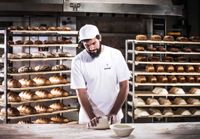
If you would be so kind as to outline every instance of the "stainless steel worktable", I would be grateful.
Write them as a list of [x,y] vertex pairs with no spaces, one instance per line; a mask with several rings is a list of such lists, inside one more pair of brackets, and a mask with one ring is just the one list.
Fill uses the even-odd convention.
[[[51,124],[44,125],[28,124],[19,125],[15,124],[1,124],[0,127],[0,139],[28,139],[26,138],[33,139],[87,139],[119,139],[114,134],[110,129],[106,130],[98,130],[88,129],[83,125],[79,125]],[[136,128],[135,129],[129,137],[126,137],[126,139],[200,139],[200,123],[195,122],[195,123],[189,122],[191,123],[157,123],[135,124],[129,124],[134,126]]]

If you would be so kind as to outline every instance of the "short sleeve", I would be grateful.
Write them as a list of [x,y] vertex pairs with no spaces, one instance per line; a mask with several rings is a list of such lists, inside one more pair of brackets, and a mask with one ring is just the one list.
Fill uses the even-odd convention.
[[119,82],[126,80],[129,80],[131,76],[131,74],[126,62],[121,52],[119,51],[117,51],[116,69],[118,81]]
[[76,58],[72,60],[71,69],[71,89],[73,89],[86,88],[85,82],[82,72],[81,65],[81,61],[78,57],[76,60]]

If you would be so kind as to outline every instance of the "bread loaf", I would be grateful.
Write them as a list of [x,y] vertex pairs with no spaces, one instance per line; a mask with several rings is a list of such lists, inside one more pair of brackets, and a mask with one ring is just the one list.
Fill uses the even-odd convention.
[[163,95],[168,95],[168,91],[164,88],[159,87],[155,87],[152,91],[154,94]]
[[192,36],[188,38],[190,39],[188,40],[195,42],[199,42],[200,40],[199,36]]
[[151,40],[154,41],[161,41],[162,39],[160,35],[154,35],[156,34],[152,35],[151,36]]
[[135,97],[137,98],[134,98],[134,105],[137,106],[144,106],[145,104],[145,103],[143,99],[139,97]]
[[169,72],[174,72],[174,70],[175,70],[173,65],[167,65],[166,67],[166,71]]
[[137,51],[144,51],[145,50],[143,46],[138,46],[134,49]]
[[[8,92],[7,94],[8,102],[20,102],[21,100],[21,99],[17,94],[17,93],[12,92]],[[5,94],[1,95],[1,100],[4,101],[5,97],[4,95]]]
[[135,79],[136,81],[136,83],[143,83],[147,82],[147,80],[145,76],[140,75],[135,77],[137,78]]
[[176,40],[179,41],[184,42],[188,41],[188,38],[186,37],[180,36],[182,37],[177,37]]
[[174,99],[173,104],[180,105],[187,105],[187,102],[182,98],[177,97],[177,98]]
[[163,115],[162,114],[160,110],[155,108],[150,108],[149,111],[150,115],[159,116]]
[[37,113],[44,113],[48,112],[48,108],[49,109],[47,106],[41,105],[38,105],[34,106],[34,107]]
[[144,109],[140,108],[136,108],[134,111],[134,113],[136,118],[139,117],[145,117],[149,116],[149,113]]
[[200,89],[198,88],[193,87],[193,89],[192,87],[189,91],[190,94],[193,94],[200,95]]
[[33,80],[27,79],[23,79],[25,78],[19,80],[19,81],[21,85],[21,87],[31,87],[36,86],[36,84]]
[[200,100],[196,98],[188,98],[187,101],[188,104],[196,105],[200,105]]
[[26,45],[33,44],[33,41],[29,40],[27,40],[23,43]]
[[22,100],[34,100],[38,99],[38,96],[33,93],[34,92],[27,91],[23,91],[19,93],[19,97],[20,96]]
[[17,55],[21,58],[25,58],[23,59],[27,58],[31,58],[33,56],[31,54],[27,53],[18,53]]
[[49,118],[39,118],[35,120],[34,123],[37,124],[47,124],[51,121],[50,120]]
[[157,65],[156,68],[156,72],[164,72],[164,66],[162,65]]
[[169,91],[170,94],[183,95],[185,94],[184,90],[182,88],[176,87],[172,87]]
[[36,112],[36,111],[33,107],[26,105],[21,105],[17,107],[17,108],[20,113],[20,115],[29,115],[37,113]]
[[174,112],[178,115],[191,115],[191,112],[188,110],[184,108],[179,108]]
[[195,71],[194,66],[190,65],[186,65],[188,66],[185,66],[185,71],[188,72],[194,72]]
[[148,82],[152,83],[156,83],[157,81],[157,80],[156,76],[150,75],[151,76],[147,76]]
[[195,81],[195,80],[194,76],[186,76],[186,78],[187,82],[192,83],[196,82]]
[[69,95],[69,93],[65,90],[61,88],[54,88],[49,92],[51,93],[53,97],[63,97],[61,96],[65,97]]
[[59,110],[63,110],[65,107],[65,105],[59,102],[57,102],[52,104],[49,106],[49,107],[55,111]]
[[54,75],[55,76],[51,76],[49,79],[49,80],[51,83],[52,84],[63,84],[68,83],[70,82],[66,80],[68,79],[66,79],[62,76]]
[[200,115],[200,110],[196,108],[192,108],[191,110],[190,108],[190,112],[194,115]]
[[186,80],[185,76],[180,76],[182,75],[178,76],[177,77],[178,82],[183,83],[187,82],[186,81]]
[[20,82],[15,79],[9,79],[7,84],[8,86],[8,88],[20,88],[21,86]]
[[198,83],[200,83],[200,76],[195,76],[195,81]]
[[51,70],[56,71],[65,70],[69,70],[69,68],[67,66],[63,65],[56,65],[52,67]]
[[147,72],[155,72],[155,69],[153,65],[146,65],[145,70]]
[[168,81],[171,83],[177,83],[177,79],[176,76],[173,75],[169,75],[168,77]]
[[164,108],[163,113],[163,115],[169,116],[174,115],[173,110],[170,108]]
[[147,49],[149,51],[156,51],[156,48],[151,46],[148,46]]
[[33,78],[33,80],[36,84],[37,86],[41,86],[50,85],[51,83],[49,80],[43,77],[37,77]]
[[160,105],[171,105],[172,104],[170,100],[169,99],[160,97],[158,100],[159,100]]
[[183,66],[182,65],[178,65],[177,67],[176,65],[176,71],[179,72],[184,72],[185,70]]
[[173,62],[173,60],[174,62],[173,57],[169,56],[164,56],[163,58],[163,62]]
[[163,40],[166,41],[174,41],[174,37],[172,36],[167,35],[165,36],[164,36]]
[[196,72],[200,72],[200,66],[195,66],[195,70]]
[[[20,112],[14,107],[9,107],[8,106],[7,111],[8,116],[13,116],[11,117],[18,116],[20,115]],[[1,115],[4,115],[2,116],[6,115],[6,110],[7,109],[3,108],[1,110]]]
[[161,61],[159,60],[161,59],[157,56],[152,56],[148,58],[148,61],[157,62]]
[[38,72],[41,71],[50,71],[52,69],[48,66],[42,65],[38,65],[34,67],[34,71]]
[[145,56],[139,55],[137,56],[136,56],[135,60],[138,61],[147,61],[147,57]]
[[192,52],[191,48],[183,48],[183,52]]
[[34,70],[30,67],[28,66],[27,66],[23,66],[19,68],[18,71],[19,73],[30,72]]
[[158,101],[156,100],[158,99],[151,98],[147,98],[146,103],[148,105],[155,106],[159,106],[160,105]]
[[163,83],[167,83],[168,82],[168,78],[166,76],[160,75],[161,76],[157,76],[158,82]]
[[51,94],[48,92],[44,90],[38,90],[36,91],[35,92],[35,93],[38,97],[38,99],[49,99],[53,98],[52,94]]
[[160,51],[165,52],[166,50],[167,49],[162,46],[158,46],[157,49],[157,51]]
[[49,119],[53,122],[51,123],[66,123],[70,120],[63,118],[65,117],[59,116],[61,115],[57,115],[52,117]]
[[138,34],[140,35],[136,35],[136,40],[147,40],[147,36],[146,35]]

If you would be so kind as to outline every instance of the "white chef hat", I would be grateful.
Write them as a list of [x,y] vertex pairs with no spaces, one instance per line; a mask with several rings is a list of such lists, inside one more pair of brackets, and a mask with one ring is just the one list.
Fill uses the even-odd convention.
[[79,42],[83,40],[89,39],[93,39],[94,38],[98,35],[100,35],[98,28],[94,25],[88,24],[87,24],[82,27],[81,28],[79,31]]

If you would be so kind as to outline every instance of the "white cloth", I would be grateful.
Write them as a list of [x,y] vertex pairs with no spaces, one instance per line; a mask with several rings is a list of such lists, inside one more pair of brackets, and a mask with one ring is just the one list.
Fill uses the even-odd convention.
[[[94,112],[97,116],[101,116],[109,114],[109,113],[113,106],[117,96],[119,92],[119,82],[126,80],[129,80],[130,76],[130,72],[125,61],[123,56],[119,50],[103,45],[102,46],[102,51],[99,56],[93,59],[91,57],[87,52],[88,51],[84,50],[80,53],[72,60],[71,75],[71,89],[87,88],[88,96]],[[82,107],[80,108],[79,117],[79,123],[85,123],[89,122],[89,119],[86,113]],[[122,110],[120,110],[117,115],[117,117],[120,121],[123,116]]]

